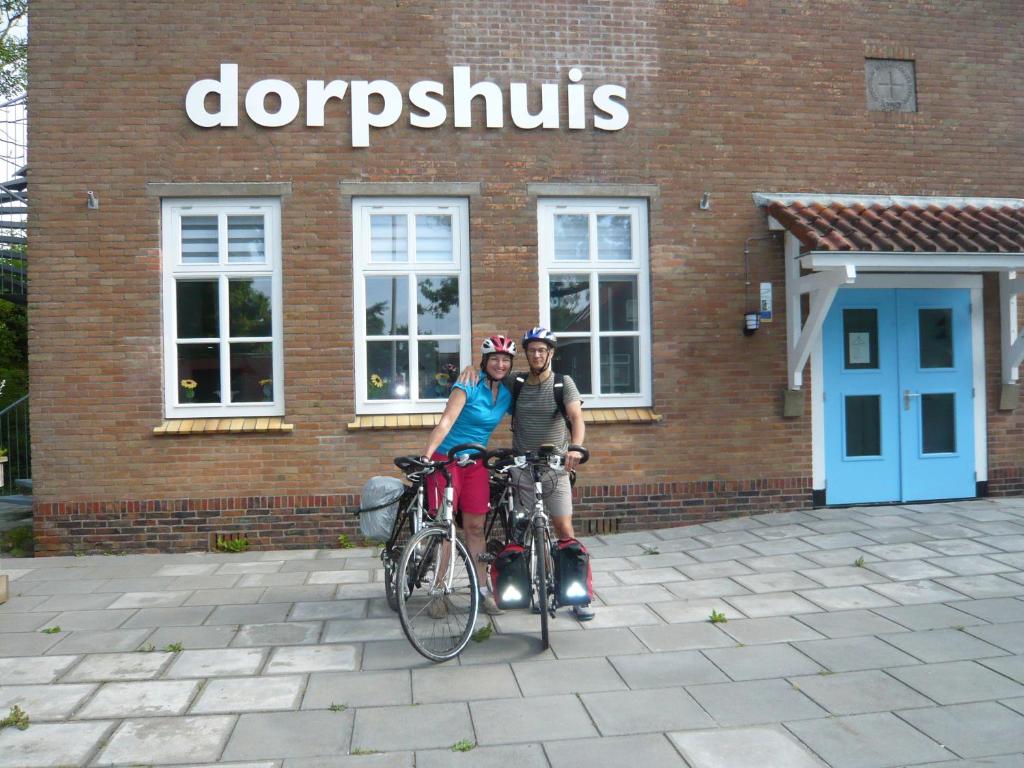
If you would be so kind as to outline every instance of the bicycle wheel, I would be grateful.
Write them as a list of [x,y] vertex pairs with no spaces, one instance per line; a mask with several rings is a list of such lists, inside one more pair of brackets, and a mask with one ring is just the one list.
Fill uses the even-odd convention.
[[547,542],[546,530],[534,531],[533,543],[534,551],[536,598],[540,609],[542,649],[547,649],[549,645],[549,607],[550,599],[548,558],[546,554]]
[[[458,655],[469,641],[478,615],[478,590],[476,574],[464,544],[456,538],[452,541],[447,530],[440,528],[427,528],[415,535],[405,547],[398,570],[398,583],[410,586],[407,598],[399,601],[398,610],[403,632],[417,652],[434,661],[445,661]],[[454,560],[452,564],[451,547],[454,543]]]

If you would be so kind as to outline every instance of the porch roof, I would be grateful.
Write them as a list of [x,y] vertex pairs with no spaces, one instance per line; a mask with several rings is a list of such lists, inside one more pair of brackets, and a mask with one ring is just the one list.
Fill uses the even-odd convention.
[[822,253],[927,254],[1024,254],[1024,199],[964,197],[825,195],[814,193],[756,193],[754,200],[780,228],[788,231],[800,242],[802,252]]

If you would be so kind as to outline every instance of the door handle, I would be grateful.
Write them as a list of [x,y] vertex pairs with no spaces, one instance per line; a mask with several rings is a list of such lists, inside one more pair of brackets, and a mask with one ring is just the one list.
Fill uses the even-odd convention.
[[921,396],[920,393],[915,392],[905,389],[903,394],[904,406],[904,410],[910,410],[910,402],[911,398],[918,398]]

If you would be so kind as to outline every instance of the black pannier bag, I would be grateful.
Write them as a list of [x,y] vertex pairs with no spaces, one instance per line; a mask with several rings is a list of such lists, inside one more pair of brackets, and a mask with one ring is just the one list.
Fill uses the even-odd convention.
[[513,542],[505,545],[492,562],[490,568],[491,588],[498,606],[503,609],[513,609],[529,607],[531,593],[528,555],[522,546]]
[[566,606],[583,605],[591,602],[593,589],[589,554],[583,544],[573,538],[558,541],[553,550],[555,590],[559,605]]
[[401,481],[395,478],[386,476],[375,476],[366,482],[362,488],[359,515],[359,525],[361,536],[378,541],[387,541],[390,537],[397,515],[399,502],[407,486]]

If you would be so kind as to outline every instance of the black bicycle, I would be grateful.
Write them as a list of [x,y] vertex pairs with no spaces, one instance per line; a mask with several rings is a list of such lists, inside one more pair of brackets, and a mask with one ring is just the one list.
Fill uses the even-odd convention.
[[454,517],[454,494],[449,466],[455,463],[464,464],[486,455],[486,448],[476,444],[462,444],[448,450],[449,459],[428,462],[419,460],[427,473],[441,472],[446,482],[443,497],[435,515],[404,545],[395,581],[403,591],[398,596],[398,611],[403,631],[416,652],[434,661],[445,661],[458,655],[468,642],[477,622],[479,599],[476,571],[465,544],[457,535]]
[[[545,510],[544,499],[553,483],[557,481],[557,475],[564,467],[564,455],[557,453],[552,445],[543,445],[536,451],[520,455],[508,449],[497,449],[488,454],[486,465],[503,488],[498,494],[499,510],[493,510],[496,520],[494,525],[504,525],[510,540],[522,545],[529,554],[529,572],[531,580],[531,608],[540,614],[542,648],[549,648],[549,619],[554,617],[558,605],[554,582],[553,549],[555,542],[550,519]],[[529,501],[523,498],[518,506],[515,502],[516,479],[513,475],[513,469],[528,471],[533,482],[532,508],[526,508]],[[569,449],[581,453],[581,464],[589,460],[589,452],[581,446],[570,445]]]
[[[427,508],[424,489],[426,475],[433,471],[431,465],[423,462],[417,456],[402,456],[394,458],[394,463],[405,475],[410,484],[405,489],[398,501],[398,511],[389,537],[382,547],[380,555],[383,566],[387,603],[392,610],[397,612],[399,608],[399,590],[397,580],[398,567],[405,544],[422,528],[427,519]],[[408,596],[409,586],[405,585],[404,593]]]

